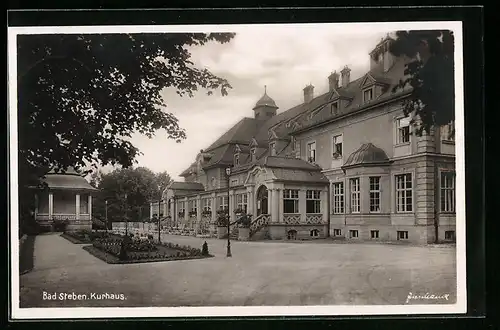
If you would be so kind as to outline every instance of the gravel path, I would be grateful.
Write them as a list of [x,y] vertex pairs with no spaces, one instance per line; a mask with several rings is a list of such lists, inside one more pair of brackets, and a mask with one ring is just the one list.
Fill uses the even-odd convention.
[[[226,258],[226,240],[164,235],[162,240],[200,248],[205,239],[214,258],[205,259],[122,265],[110,265],[94,257],[82,249],[82,245],[73,244],[56,234],[47,234],[36,237],[34,269],[20,278],[20,307],[49,307],[190,306],[300,305],[404,304],[410,291],[414,294],[450,294],[449,300],[444,299],[429,301],[414,300],[409,303],[454,303],[456,294],[455,247],[407,246],[376,244],[343,244],[315,242],[288,243],[260,242],[232,242],[232,258]],[[73,293],[82,295],[77,300],[69,299]],[[55,294],[56,299],[47,299]]]

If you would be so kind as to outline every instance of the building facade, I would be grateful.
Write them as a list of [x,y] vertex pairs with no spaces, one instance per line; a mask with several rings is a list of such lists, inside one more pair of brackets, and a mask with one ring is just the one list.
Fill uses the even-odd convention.
[[308,239],[326,237],[355,240],[405,241],[417,243],[431,243],[439,241],[455,241],[455,146],[452,125],[446,125],[419,137],[412,132],[411,118],[404,115],[401,103],[411,94],[411,87],[395,90],[394,88],[404,76],[405,64],[411,59],[393,56],[389,51],[390,37],[379,42],[370,54],[370,70],[360,78],[351,80],[349,67],[344,67],[339,73],[334,72],[328,77],[329,91],[316,97],[313,85],[305,86],[303,103],[280,113],[276,104],[266,91],[254,108],[254,118],[244,118],[205,149],[200,151],[195,160],[182,174],[185,182],[175,182],[165,191],[159,214],[166,215],[170,226],[195,228],[201,232],[208,232],[217,220],[217,210],[228,209],[233,221],[241,213],[251,214],[250,236],[254,239]]

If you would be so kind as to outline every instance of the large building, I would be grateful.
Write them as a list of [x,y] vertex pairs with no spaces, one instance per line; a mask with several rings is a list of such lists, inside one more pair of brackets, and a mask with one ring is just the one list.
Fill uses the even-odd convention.
[[184,182],[174,182],[165,192],[160,215],[167,215],[171,226],[195,226],[205,228],[214,223],[219,209],[228,209],[234,221],[236,209],[252,215],[251,239],[306,239],[320,237],[330,237],[356,240],[407,241],[418,243],[431,243],[437,241],[453,241],[455,237],[455,145],[451,126],[442,127],[422,136],[413,135],[410,119],[403,114],[402,103],[411,93],[411,88],[393,90],[404,75],[405,64],[410,60],[404,57],[394,57],[389,51],[390,37],[379,42],[370,54],[370,70],[360,78],[352,80],[348,66],[328,77],[329,91],[316,97],[313,85],[305,86],[303,103],[279,113],[277,103],[266,93],[254,104],[254,118],[244,118],[198,154],[194,162],[180,175],[185,178]]

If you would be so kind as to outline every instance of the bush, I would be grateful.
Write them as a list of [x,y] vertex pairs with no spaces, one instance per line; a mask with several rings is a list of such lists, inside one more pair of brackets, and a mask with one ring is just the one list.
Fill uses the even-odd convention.
[[52,224],[54,231],[58,231],[65,232],[68,224],[69,224],[69,219],[61,220],[54,219],[52,223]]

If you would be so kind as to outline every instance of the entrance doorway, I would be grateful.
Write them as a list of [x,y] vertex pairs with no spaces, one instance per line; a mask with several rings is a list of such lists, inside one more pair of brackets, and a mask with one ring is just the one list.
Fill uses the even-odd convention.
[[262,214],[268,214],[268,190],[266,186],[260,186],[257,192],[257,216],[261,215]]

